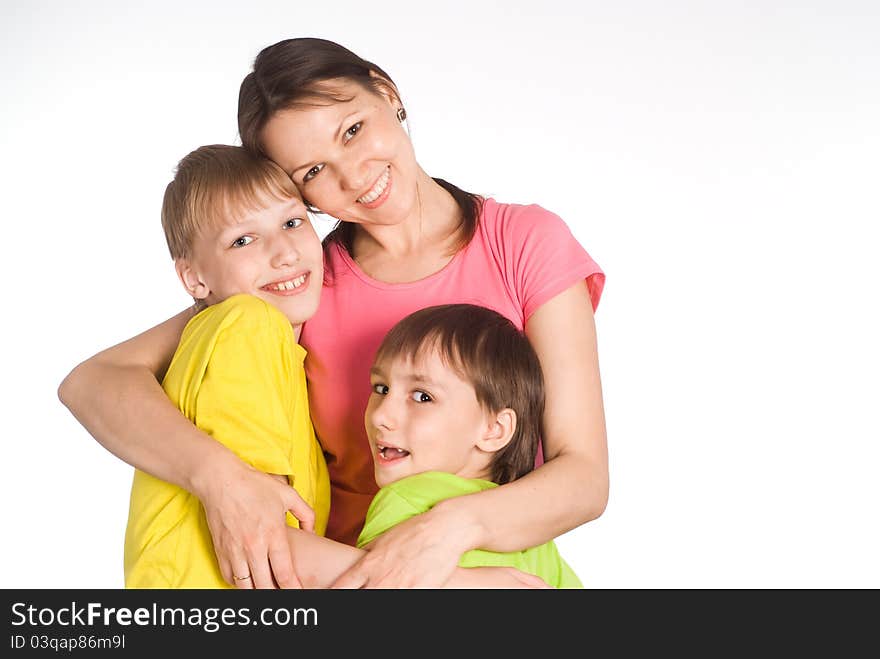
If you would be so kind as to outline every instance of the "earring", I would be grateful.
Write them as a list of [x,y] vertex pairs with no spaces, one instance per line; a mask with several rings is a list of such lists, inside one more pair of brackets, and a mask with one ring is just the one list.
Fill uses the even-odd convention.
[[398,119],[401,123],[406,120],[406,113],[405,109],[402,107],[398,109],[397,113],[397,117]]

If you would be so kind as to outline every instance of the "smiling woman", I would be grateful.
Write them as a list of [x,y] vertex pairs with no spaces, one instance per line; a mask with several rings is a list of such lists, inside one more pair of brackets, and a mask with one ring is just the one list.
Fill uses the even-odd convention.
[[[304,191],[311,204],[342,221],[358,223],[379,219],[385,224],[403,221],[409,208],[416,203],[415,195],[419,184],[426,185],[425,175],[417,165],[411,143],[396,117],[399,103],[394,95],[377,95],[352,82],[339,82],[318,87],[326,93],[347,99],[327,106],[279,112],[268,121],[262,132],[261,147],[270,158],[281,166]],[[393,188],[396,193],[392,198],[390,193]]]
[[[603,290],[604,275],[559,217],[537,205],[511,205],[475,195],[428,175],[419,165],[403,123],[406,115],[398,89],[385,71],[335,43],[318,39],[288,39],[262,50],[240,88],[239,128],[243,146],[274,161],[289,175],[311,207],[340,221],[324,243],[325,280],[318,312],[304,325],[300,341],[308,353],[305,364],[312,421],[327,459],[333,493],[327,536],[354,545],[377,487],[364,423],[373,354],[390,328],[408,314],[432,305],[466,302],[494,309],[523,331],[540,359],[548,400],[542,420],[543,460],[533,472],[502,486],[448,499],[382,534],[362,559],[337,580],[337,586],[436,586],[447,583],[463,554],[469,550],[516,551],[539,545],[603,513],[608,494],[607,446],[593,313]],[[203,503],[220,565],[248,564],[255,587],[296,584],[283,519],[291,500],[288,487],[254,473],[191,426],[172,406],[163,403],[155,385],[179,338],[183,320],[177,317],[75,368],[61,388],[62,399],[102,444],[122,458],[195,493]],[[107,392],[120,387],[135,393],[117,406],[108,405]]]

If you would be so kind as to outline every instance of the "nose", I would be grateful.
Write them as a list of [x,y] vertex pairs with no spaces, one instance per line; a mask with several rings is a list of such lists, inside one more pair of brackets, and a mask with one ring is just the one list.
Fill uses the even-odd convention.
[[367,408],[366,417],[367,423],[375,429],[389,431],[394,430],[396,426],[396,420],[395,405],[391,396],[387,395],[373,395]]
[[296,244],[296,240],[289,234],[292,232],[284,232],[279,237],[274,238],[270,246],[270,263],[273,268],[282,268],[291,266],[297,263],[300,259],[300,253]]
[[365,188],[373,182],[369,180],[369,171],[365,162],[358,159],[351,159],[350,162],[343,163],[340,167],[340,182],[344,190],[359,192],[365,191]]

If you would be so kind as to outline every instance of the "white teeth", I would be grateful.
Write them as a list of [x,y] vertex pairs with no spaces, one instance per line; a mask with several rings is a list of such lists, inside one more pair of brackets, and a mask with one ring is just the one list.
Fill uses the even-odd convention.
[[373,187],[368,193],[357,199],[361,203],[368,204],[376,200],[386,189],[390,176],[390,168],[386,168],[386,170]]
[[306,279],[306,275],[304,274],[294,279],[279,283],[271,286],[270,289],[279,291],[290,290],[297,288],[303,285]]
[[[378,453],[383,457],[389,459],[396,457],[402,457],[410,454],[409,452],[403,449],[398,448],[394,447],[389,447],[377,444],[376,448]],[[389,456],[389,452],[394,452],[392,453]]]

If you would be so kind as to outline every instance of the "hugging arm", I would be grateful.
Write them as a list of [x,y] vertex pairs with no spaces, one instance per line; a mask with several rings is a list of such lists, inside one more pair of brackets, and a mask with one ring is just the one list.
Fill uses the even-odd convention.
[[234,453],[197,428],[172,404],[159,384],[177,347],[183,329],[194,313],[188,310],[135,337],[101,352],[81,363],[62,382],[58,391],[60,399],[100,444],[127,463],[195,494],[203,503],[224,579],[234,585],[230,563],[234,556],[246,556],[257,587],[272,587],[272,574],[279,585],[293,587],[299,586],[291,561],[284,514],[288,509],[296,516],[305,504],[292,488],[242,462]]
[[375,541],[370,552],[337,581],[338,587],[385,586],[439,586],[449,578],[463,552],[477,548],[501,552],[517,551],[542,544],[602,514],[608,498],[608,463],[604,413],[599,372],[595,326],[590,296],[583,280],[541,305],[526,322],[525,332],[540,359],[545,381],[546,403],[543,425],[544,464],[520,479],[497,488],[442,501],[429,511],[395,526]]
[[[297,571],[303,587],[313,589],[328,588],[347,570],[358,563],[368,552],[333,540],[296,529],[290,528],[288,532],[291,551],[296,561]],[[449,588],[467,589],[486,588],[500,589],[539,588],[551,588],[539,577],[521,572],[513,568],[494,567],[454,568],[450,578],[444,585]]]

